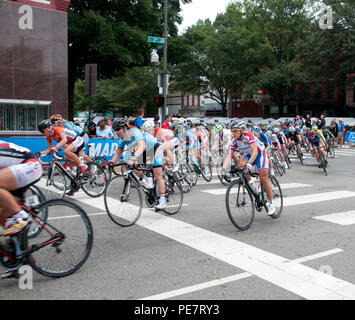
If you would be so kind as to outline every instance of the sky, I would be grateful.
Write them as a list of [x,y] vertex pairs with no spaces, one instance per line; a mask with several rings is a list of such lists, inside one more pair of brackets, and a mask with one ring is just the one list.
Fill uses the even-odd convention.
[[231,0],[192,0],[192,3],[188,4],[182,5],[182,10],[181,14],[183,18],[183,21],[181,25],[178,24],[179,34],[183,33],[185,29],[186,29],[190,26],[195,24],[199,19],[204,20],[208,18],[213,22],[215,19],[218,13],[225,12],[227,5],[233,1]]

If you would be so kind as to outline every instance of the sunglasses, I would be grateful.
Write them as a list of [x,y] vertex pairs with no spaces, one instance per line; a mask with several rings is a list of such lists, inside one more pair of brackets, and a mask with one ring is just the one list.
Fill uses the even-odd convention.
[[236,133],[242,131],[239,129],[232,129],[232,133]]

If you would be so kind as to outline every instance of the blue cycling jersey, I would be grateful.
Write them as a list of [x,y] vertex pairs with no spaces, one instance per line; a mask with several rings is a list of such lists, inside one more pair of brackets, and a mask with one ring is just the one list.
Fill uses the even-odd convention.
[[67,129],[72,130],[78,135],[81,136],[84,130],[84,129],[69,122],[63,122],[63,126]]

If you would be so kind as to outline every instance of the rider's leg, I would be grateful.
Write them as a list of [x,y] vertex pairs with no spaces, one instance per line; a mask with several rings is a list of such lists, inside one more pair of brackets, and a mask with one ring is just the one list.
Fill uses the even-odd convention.
[[0,169],[0,201],[1,205],[0,214],[0,225],[4,226],[6,219],[12,215],[15,214],[21,210],[20,206],[17,202],[13,196],[8,190],[17,190],[17,182],[15,176],[9,168]]

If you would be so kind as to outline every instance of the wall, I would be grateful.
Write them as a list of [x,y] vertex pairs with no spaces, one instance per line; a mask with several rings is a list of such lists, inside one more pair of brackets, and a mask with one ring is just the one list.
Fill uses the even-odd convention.
[[[67,15],[66,11],[70,0],[14,0],[8,1],[4,0],[0,9],[0,99],[7,99],[45,101],[52,101],[52,113],[60,113],[66,118],[68,113],[68,84],[67,31]],[[24,5],[29,5],[32,13],[25,9]],[[25,25],[28,29],[21,29]],[[30,16],[34,17],[31,22]]]

